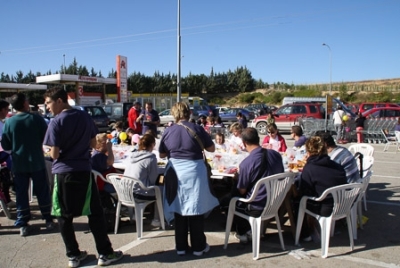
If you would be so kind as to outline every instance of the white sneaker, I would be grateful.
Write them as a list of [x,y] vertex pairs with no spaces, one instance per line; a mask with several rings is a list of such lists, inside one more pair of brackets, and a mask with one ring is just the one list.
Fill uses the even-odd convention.
[[245,232],[247,233],[243,235],[235,234],[235,237],[241,242],[239,243],[245,244],[249,242],[250,241],[252,241],[252,234],[250,229],[249,231]]
[[209,252],[210,248],[210,247],[207,243],[206,246],[204,250],[200,251],[193,251],[193,255],[198,256],[202,256],[204,252],[205,253]]
[[151,226],[154,227],[161,227],[161,223],[160,220],[156,219],[153,219],[151,223]]

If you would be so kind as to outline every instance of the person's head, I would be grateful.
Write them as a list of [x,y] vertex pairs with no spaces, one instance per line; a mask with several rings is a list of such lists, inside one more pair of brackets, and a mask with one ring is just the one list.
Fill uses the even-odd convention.
[[2,99],[0,99],[0,118],[1,120],[6,118],[7,115],[9,110],[9,103],[6,101]]
[[128,136],[131,137],[133,136],[134,132],[134,130],[132,128],[128,127],[125,131]]
[[47,90],[44,95],[46,108],[54,115],[61,113],[61,111],[67,107],[69,107],[68,102],[68,95],[66,91],[64,89],[55,87]]
[[136,102],[134,103],[134,107],[136,110],[140,110],[141,108],[141,103],[140,102]]
[[224,134],[223,134],[219,132],[217,134],[216,132],[215,139],[216,143],[221,145],[225,143],[225,138]]
[[12,96],[10,102],[14,109],[20,112],[23,111],[29,111],[29,104],[28,100],[25,95],[26,94],[21,93],[17,93]]
[[153,136],[155,139],[156,137],[153,131],[149,129],[150,130],[148,130],[143,134],[148,134]]
[[210,125],[214,125],[215,121],[214,117],[212,116],[208,116],[207,119],[207,124]]
[[152,111],[152,108],[153,106],[151,102],[147,102],[145,105],[145,107],[146,111],[150,111],[148,112]]
[[273,124],[268,125],[267,129],[268,135],[269,135],[273,138],[274,138],[278,135],[278,131],[277,127],[275,123],[271,123]]
[[339,104],[339,106],[337,106],[337,110],[342,110],[342,108]]
[[248,127],[242,131],[242,139],[243,143],[246,147],[250,145],[256,146],[259,145],[260,141],[260,139],[258,133],[256,129],[251,127]]
[[117,121],[114,126],[114,129],[119,132],[121,132],[123,129],[123,123],[121,121]]
[[329,132],[325,132],[322,131],[317,133],[317,135],[321,138],[323,142],[326,147],[326,148],[335,147],[336,147],[336,144],[332,136]]
[[222,120],[220,116],[217,116],[216,119],[216,123],[222,125],[222,123],[223,125]]
[[206,118],[208,118],[204,115],[200,115],[199,117],[200,123],[205,124],[206,124]]
[[273,112],[271,111],[267,113],[267,118],[273,118]]
[[232,124],[229,130],[230,130],[230,131],[235,137],[239,137],[241,134],[243,130],[243,128],[241,124],[237,122],[233,124]]
[[321,137],[319,136],[311,136],[306,142],[305,147],[306,145],[306,150],[308,154],[308,155],[312,156],[313,155],[326,155],[327,153],[327,151],[323,141]]
[[243,116],[242,112],[238,112],[236,116],[238,119],[243,118]]
[[189,120],[190,116],[190,108],[187,103],[183,102],[178,102],[174,104],[171,109],[171,115],[174,117],[175,121],[175,122],[179,122],[181,120]]
[[131,143],[133,146],[134,146],[139,143],[140,139],[140,138],[139,134],[134,134],[133,136],[132,134]]
[[155,143],[155,139],[153,135],[147,134],[145,134],[140,138],[139,143],[139,150],[143,150],[152,151],[154,149]]
[[301,137],[303,135],[303,131],[301,127],[296,125],[297,126],[292,126],[291,131],[291,135],[293,138],[293,135],[299,137]]
[[96,135],[96,150],[103,152],[107,152],[107,148],[106,143],[107,145],[107,140],[108,138],[106,133],[101,133]]

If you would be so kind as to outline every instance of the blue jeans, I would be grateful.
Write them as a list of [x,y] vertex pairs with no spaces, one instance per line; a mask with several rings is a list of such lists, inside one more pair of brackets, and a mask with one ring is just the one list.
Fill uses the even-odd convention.
[[46,220],[46,222],[52,220],[52,216],[50,215],[51,205],[50,191],[49,188],[46,171],[45,169],[39,171],[33,172],[14,172],[14,183],[16,195],[17,219],[13,226],[19,227],[26,226],[29,221],[31,217],[28,192],[30,181],[32,178],[33,186],[33,191],[36,195],[39,205],[40,210],[42,215],[42,218]]

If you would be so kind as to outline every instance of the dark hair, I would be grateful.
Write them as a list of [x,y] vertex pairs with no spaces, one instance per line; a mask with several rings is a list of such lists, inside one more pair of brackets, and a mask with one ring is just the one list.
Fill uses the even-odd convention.
[[25,94],[21,93],[17,93],[12,96],[10,102],[15,110],[19,111],[23,111],[24,110],[24,106],[26,99],[26,98]]
[[244,129],[241,134],[242,140],[244,142],[251,145],[259,145],[260,141],[260,139],[258,133],[256,129],[251,127],[247,127],[249,128]]
[[321,137],[322,141],[329,147],[334,146],[336,145],[334,140],[331,134],[327,132],[321,132],[317,134],[319,135],[317,136]]
[[47,90],[44,95],[44,98],[49,98],[54,101],[58,100],[56,99],[61,99],[63,103],[68,103],[68,95],[66,91],[62,88],[55,87]]
[[303,131],[301,127],[296,125],[297,126],[292,126],[292,132],[297,136],[301,136],[303,135]]
[[0,99],[0,110],[5,109],[3,108],[8,108],[9,106],[9,102],[6,101],[2,99]]
[[243,116],[242,112],[238,112],[236,116],[239,117],[243,117]]
[[216,138],[217,136],[222,138],[222,143],[225,143],[225,135],[223,133],[219,132],[218,131],[215,135]]
[[151,145],[155,144],[155,139],[153,135],[149,134],[145,134],[140,138],[139,143],[139,150],[147,150]]

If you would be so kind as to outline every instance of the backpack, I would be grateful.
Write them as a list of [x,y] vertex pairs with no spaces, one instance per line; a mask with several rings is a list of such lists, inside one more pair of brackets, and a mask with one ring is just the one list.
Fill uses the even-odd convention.
[[105,191],[99,191],[100,201],[101,201],[101,205],[103,209],[106,225],[107,232],[113,232],[114,228],[115,228],[116,216],[116,212],[117,200],[109,193]]

